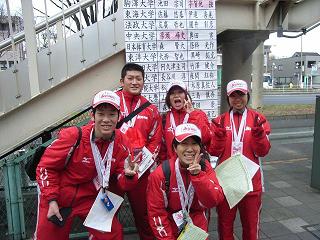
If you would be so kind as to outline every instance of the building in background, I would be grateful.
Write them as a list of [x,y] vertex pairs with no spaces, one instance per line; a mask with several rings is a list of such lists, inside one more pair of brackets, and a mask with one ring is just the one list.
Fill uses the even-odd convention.
[[295,52],[292,56],[288,58],[272,59],[268,59],[267,68],[267,72],[271,77],[273,83],[273,87],[289,87],[289,85],[293,84],[293,87],[302,88],[320,88],[320,54],[313,52]]
[[[5,70],[10,67],[14,64],[14,60],[15,58],[17,62],[18,60],[19,62],[20,56],[24,56],[23,51],[23,47],[20,43],[17,47],[16,52],[16,56],[12,50],[8,50],[1,52],[0,53],[0,70]],[[9,22],[8,16],[4,15],[0,15],[0,42],[10,37]],[[12,23],[12,27],[14,34],[23,30],[23,21],[21,17],[17,16],[13,16],[11,17]]]

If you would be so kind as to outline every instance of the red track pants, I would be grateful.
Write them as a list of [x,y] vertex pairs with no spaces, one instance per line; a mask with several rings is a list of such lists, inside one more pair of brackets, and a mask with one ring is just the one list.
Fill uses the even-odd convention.
[[235,220],[237,209],[239,209],[240,216],[242,227],[242,239],[249,240],[256,240],[260,237],[258,236],[259,230],[259,223],[261,208],[261,202],[262,192],[251,192],[246,195],[236,206],[230,209],[226,199],[217,207],[218,219],[218,224],[219,240],[234,240],[233,231],[234,220]]

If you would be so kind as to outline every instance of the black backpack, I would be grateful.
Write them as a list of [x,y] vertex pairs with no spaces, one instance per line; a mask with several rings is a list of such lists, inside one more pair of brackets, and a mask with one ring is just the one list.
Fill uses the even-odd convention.
[[[162,162],[162,168],[165,178],[165,191],[168,199],[169,194],[170,182],[171,171],[170,167],[169,160],[166,160]],[[199,163],[202,171],[205,171],[206,169],[205,161],[207,161],[203,158],[202,158]]]
[[[41,158],[49,144],[44,144],[40,146],[39,146],[32,155],[27,158],[27,162],[25,165],[25,170],[31,181],[35,181],[36,179],[36,170],[37,166],[39,163]],[[82,131],[80,127],[76,126],[78,130],[78,137],[76,142],[71,148],[68,155],[67,155],[65,163],[65,167],[66,167],[74,152],[77,147],[79,146],[82,135]]]

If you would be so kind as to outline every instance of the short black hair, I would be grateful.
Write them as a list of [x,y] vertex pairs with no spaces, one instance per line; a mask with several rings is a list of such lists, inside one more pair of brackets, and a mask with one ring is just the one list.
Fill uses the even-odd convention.
[[128,70],[129,71],[138,71],[142,73],[143,79],[144,79],[145,72],[142,66],[135,63],[128,63],[126,64],[125,64],[121,71],[121,79],[123,79],[126,75]]
[[[96,109],[102,107],[102,108],[108,106],[106,105],[111,105],[113,104],[106,103],[102,103],[98,105],[94,108],[92,107],[91,106],[91,110],[94,116],[96,112]],[[120,110],[116,110],[118,111],[118,117],[120,113]]]
[[[171,107],[170,100],[170,96],[172,93],[172,91],[170,91],[174,88],[172,87],[167,93],[165,99],[165,103],[169,109]],[[189,92],[182,88],[178,86],[180,88],[184,91],[186,96],[186,101],[188,96],[189,98],[192,103],[192,99],[190,94],[189,93]]]

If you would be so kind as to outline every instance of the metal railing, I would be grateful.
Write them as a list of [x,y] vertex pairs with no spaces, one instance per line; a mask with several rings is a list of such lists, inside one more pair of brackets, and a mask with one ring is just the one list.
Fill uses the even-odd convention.
[[[59,13],[53,16],[48,18],[47,21],[43,21],[35,25],[35,29],[36,33],[41,33],[39,32],[45,31],[50,27],[54,26],[55,24],[68,18],[79,12],[79,8],[84,9],[96,3],[96,0],[84,0],[79,2],[79,4],[76,4],[71,6],[64,11],[62,11]],[[12,36],[13,42],[14,44],[18,44],[24,41],[25,41],[25,33],[26,32],[22,31]],[[9,38],[1,42],[0,43],[0,52],[7,50],[11,48],[12,48],[12,42],[10,38]]]
[[[44,17],[44,21],[31,27],[36,29],[36,33],[32,41],[26,42],[26,36],[33,35],[31,30],[25,31],[14,34],[10,29],[10,38],[0,43],[0,52],[6,56],[13,56],[14,60],[9,61],[15,63],[9,68],[0,72],[0,117],[19,106],[27,102],[32,98],[48,90],[66,80],[74,76],[118,52],[124,49],[123,31],[121,31],[122,21],[122,11],[118,11],[118,0],[103,1],[99,0],[83,0],[78,3],[67,8],[63,3],[60,4],[61,12],[53,16],[49,17],[48,10],[45,6]],[[34,48],[30,48],[30,44],[34,39],[36,43]],[[10,14],[8,14],[8,21],[12,20]],[[37,63],[29,67],[32,61]],[[29,25],[25,21],[25,27]],[[50,0],[43,0],[45,3]],[[93,8],[94,12],[90,12]]]

